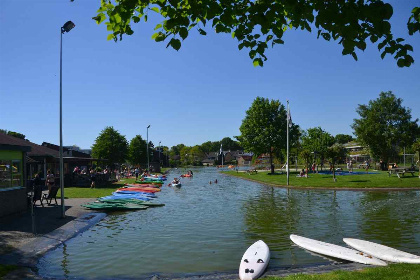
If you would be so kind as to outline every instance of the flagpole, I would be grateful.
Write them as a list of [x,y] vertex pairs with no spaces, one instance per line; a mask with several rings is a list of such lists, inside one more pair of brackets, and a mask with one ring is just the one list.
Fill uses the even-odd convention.
[[222,143],[221,145],[221,149],[222,161],[222,167],[223,169],[224,161],[224,156],[222,147]]
[[289,184],[289,123],[290,115],[289,104],[289,100],[287,100],[287,159],[286,163],[287,169],[287,187]]

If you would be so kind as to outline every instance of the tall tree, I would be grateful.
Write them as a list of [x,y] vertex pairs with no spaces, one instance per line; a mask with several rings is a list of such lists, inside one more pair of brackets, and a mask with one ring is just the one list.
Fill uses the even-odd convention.
[[[286,145],[287,113],[284,105],[277,100],[271,100],[261,97],[257,97],[253,102],[250,108],[246,111],[246,115],[242,122],[240,129],[241,135],[236,137],[239,141],[241,146],[248,151],[251,151],[257,154],[269,153],[270,157],[271,173],[274,173],[273,158],[273,154],[278,150],[285,149]],[[290,135],[293,143],[299,134],[299,127],[291,122]]]
[[[131,24],[146,21],[150,12],[159,14],[163,17],[163,21],[155,26],[156,33],[151,37],[157,42],[168,41],[167,45],[179,51],[181,45],[181,40],[185,40],[194,29],[202,35],[206,35],[206,24],[210,25],[218,33],[231,33],[233,38],[238,39],[238,49],[248,48],[250,57],[256,65],[263,66],[263,61],[267,60],[265,52],[269,45],[284,44],[284,33],[289,30],[298,29],[309,31],[316,30],[318,37],[328,41],[332,39],[343,47],[342,55],[351,55],[357,60],[356,50],[365,51],[369,40],[373,43],[377,42],[382,58],[387,54],[393,55],[399,67],[408,67],[415,61],[408,53],[413,51],[412,45],[404,44],[404,38],[394,38],[392,33],[390,20],[393,14],[393,6],[380,0],[371,0],[323,1],[317,0],[295,1],[255,1],[251,0],[227,1],[204,0],[200,1],[155,0],[139,1],[115,0],[102,0],[101,5],[94,19],[99,24],[104,21],[109,31],[108,40],[122,40],[123,35],[130,35],[134,33]],[[413,7],[407,25],[410,36],[420,31],[420,7]]]
[[345,144],[349,142],[354,141],[354,139],[351,135],[341,134],[337,134],[335,137],[335,143],[341,144]]
[[128,149],[128,158],[130,163],[134,165],[147,165],[147,144],[145,140],[139,135],[136,135],[130,142]]
[[242,148],[239,143],[240,142],[235,141],[229,137],[225,137],[220,141],[223,146],[223,150],[229,150],[233,151],[238,150],[242,150]]
[[330,162],[331,165],[332,163],[333,179],[335,181],[336,181],[335,172],[335,164],[345,160],[347,155],[347,151],[342,145],[338,144],[335,144],[333,145],[327,149],[326,154],[326,158],[328,158]]
[[319,163],[323,163],[327,149],[334,144],[335,140],[333,136],[329,133],[325,131],[320,127],[316,127],[314,128],[310,128],[305,132],[301,138],[302,144],[301,142],[302,147],[314,153],[315,158]]
[[92,147],[92,156],[96,158],[103,159],[107,159],[111,164],[118,163],[122,163],[126,160],[128,153],[128,143],[125,137],[116,130],[112,127],[105,127],[96,139],[94,144]]
[[398,155],[398,151],[400,147],[411,146],[419,135],[418,119],[412,120],[410,109],[402,106],[403,99],[397,97],[390,91],[380,93],[379,98],[369,101],[368,105],[359,105],[356,111],[360,116],[360,119],[354,119],[352,126],[354,133],[362,144],[369,147],[372,155],[375,159],[381,159],[385,164],[391,159],[396,159]]

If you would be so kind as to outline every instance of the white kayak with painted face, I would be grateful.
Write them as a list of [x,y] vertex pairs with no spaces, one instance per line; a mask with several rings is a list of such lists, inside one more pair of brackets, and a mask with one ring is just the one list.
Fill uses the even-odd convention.
[[387,263],[370,255],[351,249],[344,247],[328,243],[323,242],[316,240],[295,235],[290,235],[290,239],[296,244],[301,247],[307,250],[323,255],[345,260],[365,264],[371,265],[386,266]]
[[350,246],[358,250],[373,256],[380,259],[391,262],[401,263],[405,263],[420,264],[420,256],[415,255],[402,251],[389,247],[383,245],[368,241],[350,238],[343,238],[343,241]]
[[266,243],[264,243],[261,239],[253,244],[247,249],[242,258],[239,269],[239,278],[242,280],[251,280],[259,278],[263,273],[267,267],[270,259],[270,253],[269,248]]

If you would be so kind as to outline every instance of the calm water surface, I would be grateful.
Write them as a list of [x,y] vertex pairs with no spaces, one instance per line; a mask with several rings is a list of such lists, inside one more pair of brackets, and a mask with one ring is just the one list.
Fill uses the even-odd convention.
[[[194,168],[194,178],[182,178],[182,188],[176,189],[164,186],[156,199],[167,206],[132,212],[120,212],[111,214],[94,227],[47,254],[40,261],[38,266],[40,275],[47,277],[70,278],[93,278],[142,277],[160,273],[190,273],[237,270],[244,251],[254,242],[261,239],[267,243],[271,251],[270,266],[317,263],[329,261],[320,257],[312,255],[293,245],[289,238],[291,233],[345,246],[342,237],[353,237],[377,242],[416,254],[420,254],[420,193],[416,191],[410,192],[387,192],[312,191],[279,189],[219,174],[216,168]],[[169,178],[180,176],[181,170],[175,170],[169,174]],[[219,183],[210,185],[208,181],[216,179]]]

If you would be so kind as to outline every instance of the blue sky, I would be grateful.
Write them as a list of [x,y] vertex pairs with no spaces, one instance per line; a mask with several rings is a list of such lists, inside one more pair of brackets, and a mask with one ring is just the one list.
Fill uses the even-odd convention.
[[420,118],[420,35],[408,36],[406,25],[411,9],[420,5],[420,1],[390,1],[394,8],[394,15],[391,21],[394,35],[404,37],[414,48],[413,56],[416,63],[409,68],[398,68],[394,59],[388,56],[382,61],[376,45],[369,43],[365,52],[359,52],[357,62],[350,56],[341,56],[341,45],[316,38],[316,34],[296,30],[285,32],[285,45],[278,45],[267,51],[268,60],[263,68],[253,66],[246,49],[239,51],[235,40],[228,34],[216,34],[209,29],[206,37],[192,31],[178,52],[166,47],[166,43],[156,43],[151,38],[156,20],[152,19],[147,23],[134,25],[134,34],[117,43],[105,40],[108,34],[105,24],[97,25],[92,19],[100,5],[100,0],[57,1],[53,0],[26,1],[22,0],[0,0],[0,128],[24,133],[29,140],[39,144],[45,141],[59,144],[59,60],[60,26],[71,19],[77,26],[63,38],[63,129],[64,145],[76,145],[88,149],[105,126],[113,126],[129,140],[139,133],[146,139],[146,127],[150,124],[149,139],[156,144],[171,146],[181,143],[193,145],[239,135],[239,128],[246,111],[257,96],[280,100],[284,105],[289,99],[293,121],[304,129],[319,126],[334,135],[339,133],[352,134],[350,125],[357,116],[356,107],[378,97],[380,92],[390,90],[404,100],[403,105],[410,107],[414,118]]

